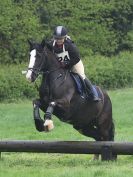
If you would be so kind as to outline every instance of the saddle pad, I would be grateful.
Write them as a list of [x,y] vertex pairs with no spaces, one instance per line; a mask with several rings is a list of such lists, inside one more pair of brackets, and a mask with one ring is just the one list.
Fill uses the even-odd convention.
[[82,96],[84,95],[85,91],[84,90],[84,86],[83,82],[84,82],[80,76],[76,73],[71,72],[71,75],[74,81],[77,92]]

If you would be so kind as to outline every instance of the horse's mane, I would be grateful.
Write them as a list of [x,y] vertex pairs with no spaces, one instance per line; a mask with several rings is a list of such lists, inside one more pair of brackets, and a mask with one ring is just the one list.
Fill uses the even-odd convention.
[[41,48],[46,48],[52,52],[53,51],[53,47],[51,43],[50,44],[50,40],[46,39],[43,39],[40,45],[43,47]]
[[52,53],[53,49],[53,46],[48,42],[46,42],[46,45],[47,49],[51,51]]

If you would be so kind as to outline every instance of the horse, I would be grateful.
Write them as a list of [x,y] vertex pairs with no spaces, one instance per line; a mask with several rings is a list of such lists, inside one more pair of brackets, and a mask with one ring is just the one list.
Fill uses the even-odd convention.
[[[112,116],[112,104],[109,96],[106,91],[98,86],[96,86],[97,91],[100,95],[101,101],[96,102],[91,99],[87,99],[87,98],[80,95],[77,90],[75,85],[76,85],[69,69],[62,67],[56,56],[53,52],[49,45],[48,45],[44,40],[40,43],[29,41],[30,49],[30,58],[29,65],[27,71],[26,77],[30,82],[34,82],[41,73],[42,75],[42,79],[39,89],[38,87],[39,94],[39,98],[33,101],[34,118],[36,129],[41,132],[49,131],[53,129],[54,127],[52,120],[52,114],[54,115],[62,121],[71,124],[73,128],[83,135],[93,138],[96,141],[114,141],[114,132],[115,128]],[[44,119],[41,118],[39,113],[40,109],[44,112]]]

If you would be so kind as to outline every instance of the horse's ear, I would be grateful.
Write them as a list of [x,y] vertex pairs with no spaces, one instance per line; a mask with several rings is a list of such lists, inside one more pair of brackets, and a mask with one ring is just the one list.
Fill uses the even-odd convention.
[[41,45],[43,49],[45,46],[51,51],[53,50],[51,43],[50,45],[50,40],[47,38],[46,38],[42,40]]
[[27,39],[28,42],[31,48],[33,46],[33,42],[29,39]]
[[44,48],[46,44],[46,40],[44,38],[41,43],[42,48]]

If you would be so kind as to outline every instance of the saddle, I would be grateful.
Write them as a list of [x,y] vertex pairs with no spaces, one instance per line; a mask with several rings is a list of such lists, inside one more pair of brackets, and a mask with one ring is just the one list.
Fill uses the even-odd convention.
[[[91,90],[88,90],[88,88],[86,88],[86,86],[85,82],[82,77],[78,74],[76,73],[70,72],[70,74],[73,80],[74,80],[75,86],[76,89],[80,96],[83,98],[92,100],[92,97]],[[98,87],[94,85],[92,85],[97,92],[99,96],[100,98],[101,96],[101,92],[100,92]]]

